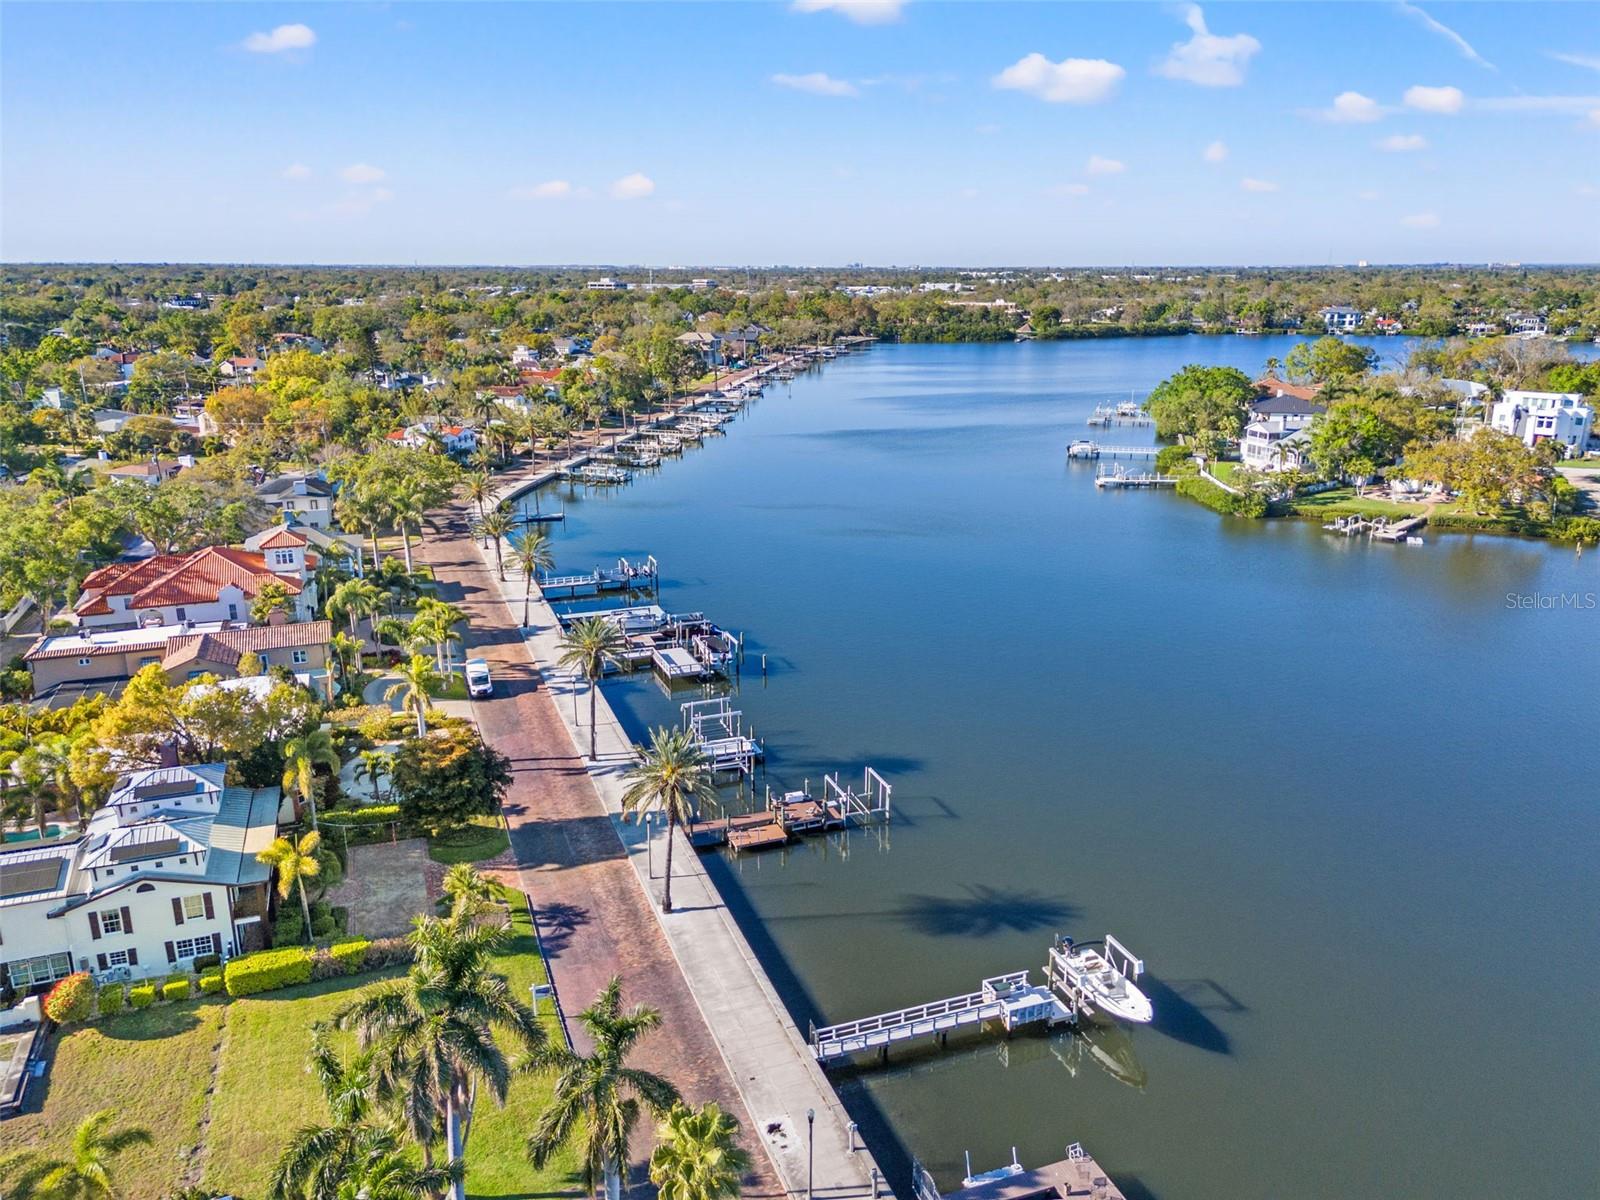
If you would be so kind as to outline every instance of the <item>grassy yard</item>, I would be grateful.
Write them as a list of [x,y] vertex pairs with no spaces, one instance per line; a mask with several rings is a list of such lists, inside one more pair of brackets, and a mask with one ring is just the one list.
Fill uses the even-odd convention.
[[1298,497],[1287,508],[1292,515],[1330,519],[1343,516],[1384,517],[1391,518],[1413,516],[1425,511],[1425,505],[1389,501],[1376,496],[1356,496],[1352,488],[1337,488],[1311,495]]
[[[315,1080],[303,1068],[313,1022],[326,1020],[364,990],[400,972],[330,980],[226,1002],[208,1001],[128,1013],[69,1033],[59,1044],[43,1112],[0,1124],[0,1151],[30,1146],[64,1150],[76,1121],[110,1102],[125,1101],[124,1120],[147,1125],[158,1139],[154,1147],[132,1151],[120,1164],[119,1189],[126,1200],[155,1200],[177,1189],[185,1152],[196,1144],[221,1021],[226,1016],[206,1144],[203,1183],[208,1189],[256,1200],[264,1194],[280,1147],[296,1127],[321,1121],[326,1114]],[[580,1194],[576,1158],[568,1157],[544,1172],[535,1172],[524,1160],[523,1140],[549,1095],[550,1079],[526,1075],[515,1080],[504,1110],[484,1096],[476,1112],[468,1152],[468,1194],[496,1199]],[[496,963],[518,995],[526,998],[531,984],[546,981],[527,909],[520,895],[504,893],[512,902],[512,936]],[[553,1015],[546,1017],[547,1027],[559,1038]]]
[[[28,1112],[0,1123],[0,1154],[26,1148],[53,1155],[70,1155],[70,1141],[77,1123],[106,1106],[118,1109],[117,1125],[145,1127],[156,1139],[151,1146],[133,1148],[117,1161],[118,1192],[126,1200],[157,1200],[175,1189],[187,1156],[196,1146],[224,1005],[211,1000],[128,1012],[58,1039],[49,1073],[43,1082],[29,1084],[31,1109],[43,1094],[42,1111]],[[267,1092],[259,1085],[253,1095]]]
[[509,848],[509,839],[499,815],[475,817],[467,824],[441,833],[429,839],[428,854],[434,861],[448,865],[463,862],[477,862],[492,858]]
[[1235,481],[1235,475],[1242,467],[1241,463],[1233,461],[1208,461],[1206,468],[1213,477],[1225,483],[1233,485]]

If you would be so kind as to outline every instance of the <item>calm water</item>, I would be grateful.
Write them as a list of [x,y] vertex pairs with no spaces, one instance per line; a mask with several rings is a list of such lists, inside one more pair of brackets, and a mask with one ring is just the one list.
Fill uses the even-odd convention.
[[[663,564],[667,608],[698,608],[750,638],[739,702],[767,746],[773,786],[872,763],[893,781],[897,819],[890,832],[727,861],[719,868],[742,921],[802,1028],[974,989],[982,976],[1041,965],[1052,933],[1115,934],[1148,962],[1158,1023],[1127,1036],[975,1039],[843,1078],[842,1093],[904,1194],[912,1154],[951,1187],[969,1149],[976,1167],[1049,1161],[1080,1139],[1131,1195],[1173,1198],[1570,1195],[1600,1192],[1600,1058],[1595,707],[1600,610],[1511,610],[1506,594],[1600,593],[1600,556],[1506,538],[1431,537],[1423,548],[1343,542],[1308,523],[1230,521],[1170,494],[1096,493],[1092,468],[1062,461],[1093,405],[1140,393],[1185,362],[1231,363],[1253,372],[1291,340],[1193,337],[1092,343],[875,348],[771,391],[719,438],[624,489],[561,496],[568,520],[554,529],[558,566],[582,569],[620,554],[655,553]],[[635,731],[676,718],[676,702],[645,676],[608,686]],[[1100,441],[1149,441],[1148,430],[1120,430]]]

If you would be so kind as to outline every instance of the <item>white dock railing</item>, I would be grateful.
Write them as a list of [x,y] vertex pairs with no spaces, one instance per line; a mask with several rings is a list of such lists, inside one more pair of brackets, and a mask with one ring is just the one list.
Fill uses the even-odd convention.
[[883,1048],[893,1043],[944,1032],[1002,1017],[1005,1010],[1005,997],[1017,988],[1028,986],[1028,971],[1021,971],[984,980],[979,991],[940,999],[923,1004],[821,1028],[811,1026],[810,1041],[814,1055],[821,1061],[870,1049]]

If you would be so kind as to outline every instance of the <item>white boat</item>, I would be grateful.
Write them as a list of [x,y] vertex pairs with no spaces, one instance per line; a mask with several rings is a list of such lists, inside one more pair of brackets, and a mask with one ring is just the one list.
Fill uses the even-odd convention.
[[1049,973],[1052,986],[1075,994],[1088,1008],[1093,1018],[1136,1024],[1149,1024],[1153,1018],[1153,1006],[1134,981],[1143,974],[1144,965],[1109,934],[1102,942],[1075,943],[1069,938],[1058,938],[1050,951]]
[[1096,442],[1085,439],[1076,439],[1069,444],[1066,456],[1070,459],[1097,459],[1101,453]]

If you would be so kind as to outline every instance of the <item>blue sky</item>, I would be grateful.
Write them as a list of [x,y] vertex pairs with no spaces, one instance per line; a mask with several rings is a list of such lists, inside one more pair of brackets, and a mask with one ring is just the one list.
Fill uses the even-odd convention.
[[912,0],[798,0],[794,3],[468,4],[3,4],[0,14],[0,256],[7,260],[699,264],[1033,264],[1600,261],[1600,8],[1592,4],[967,4]]

